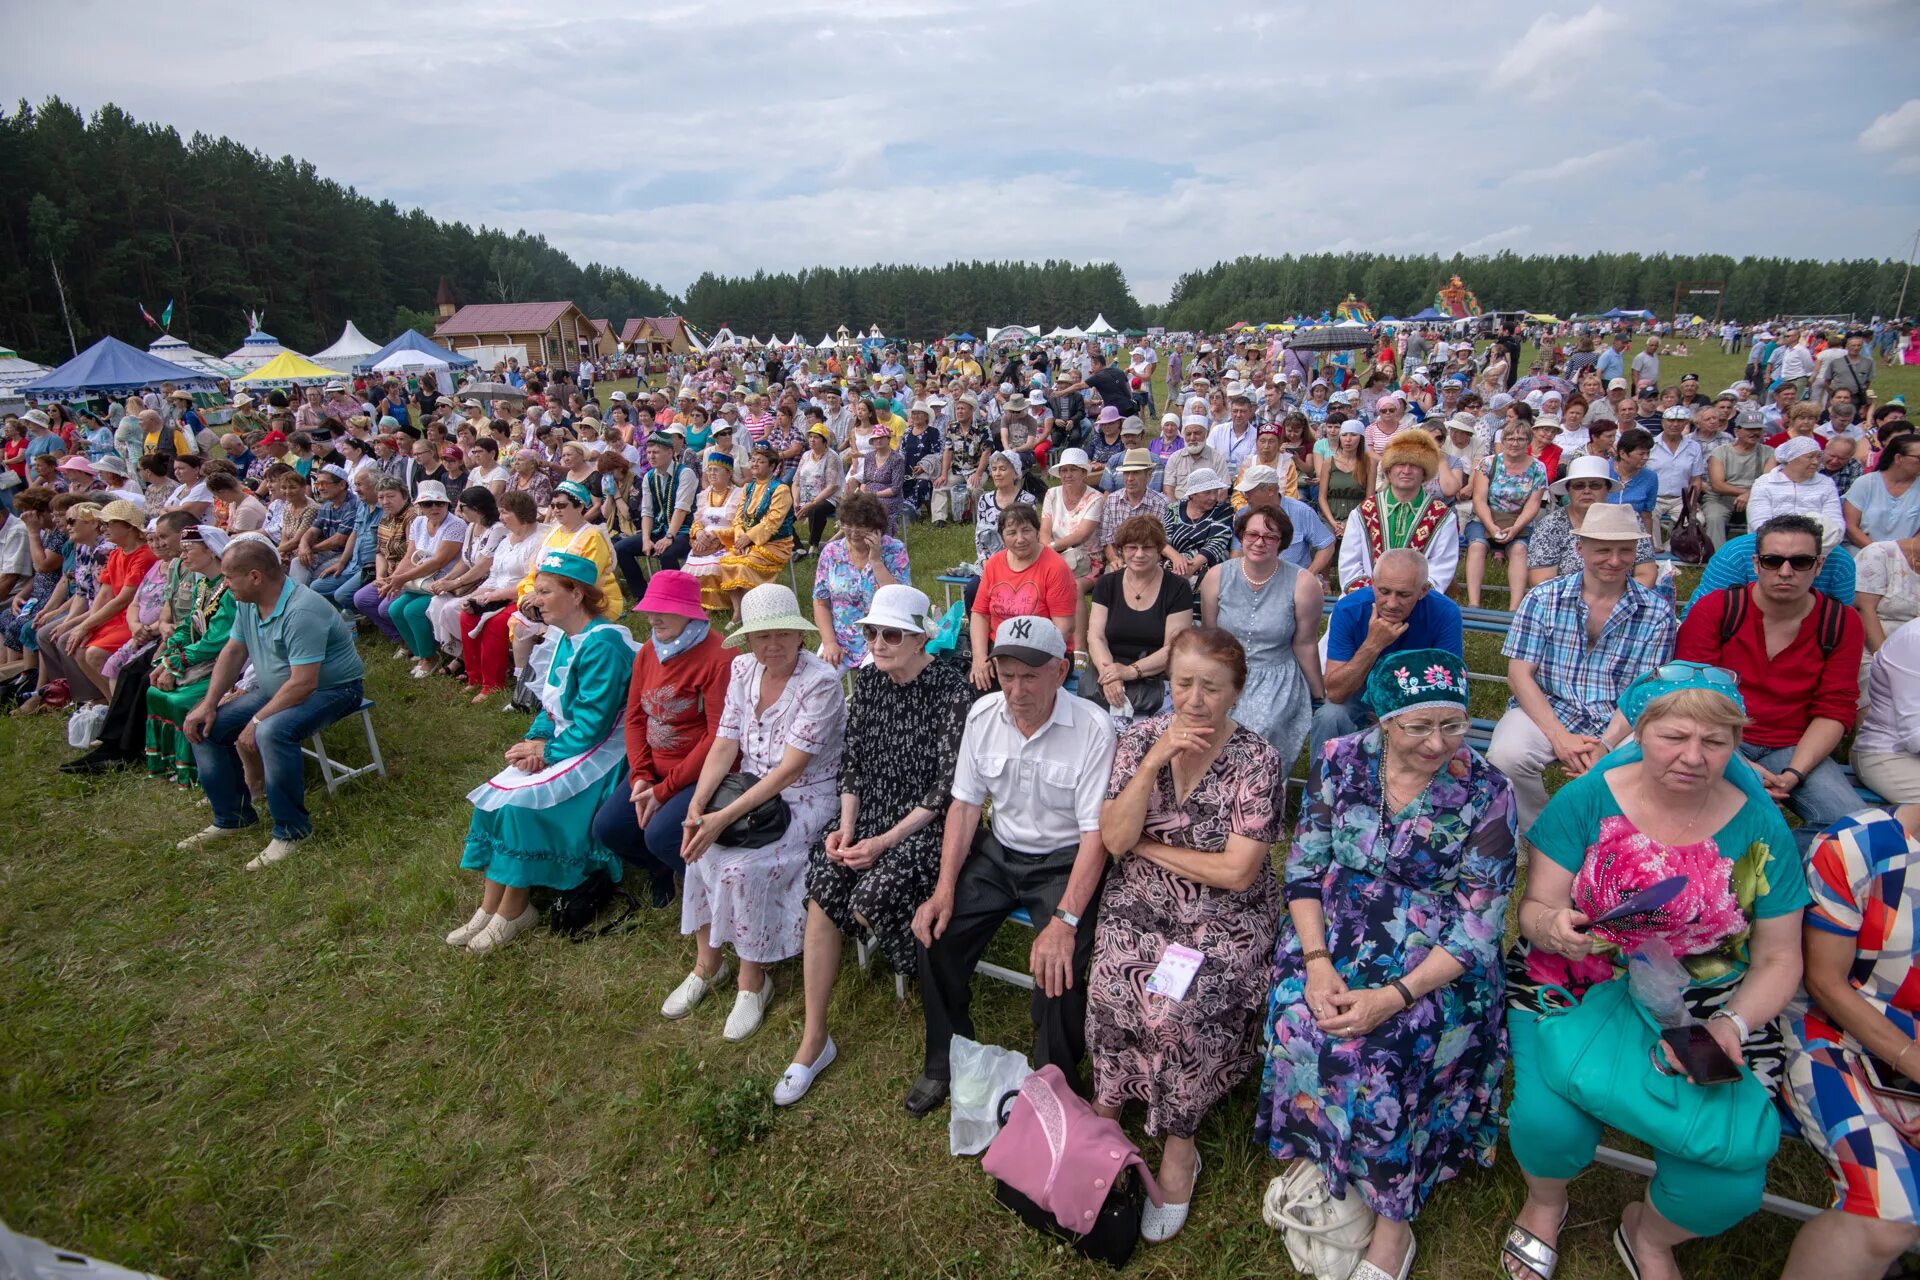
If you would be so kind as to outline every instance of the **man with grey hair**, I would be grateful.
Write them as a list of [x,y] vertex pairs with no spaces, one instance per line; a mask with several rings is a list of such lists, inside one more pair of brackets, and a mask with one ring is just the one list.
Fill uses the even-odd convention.
[[1359,732],[1375,721],[1361,694],[1376,662],[1393,653],[1432,648],[1464,656],[1461,608],[1443,594],[1431,591],[1428,560],[1421,553],[1405,546],[1383,552],[1374,567],[1371,584],[1345,594],[1335,601],[1324,643],[1326,699],[1314,714],[1310,743],[1309,767],[1322,757],[1324,745],[1333,738]]

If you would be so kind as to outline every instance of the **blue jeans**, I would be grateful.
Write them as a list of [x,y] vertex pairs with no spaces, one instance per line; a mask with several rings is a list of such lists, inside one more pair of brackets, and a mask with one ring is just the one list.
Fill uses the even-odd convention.
[[365,581],[362,566],[356,565],[341,568],[336,562],[327,573],[314,579],[310,585],[312,589],[331,601],[344,612],[353,613],[353,596]]
[[[316,732],[358,710],[363,700],[362,682],[356,681],[315,691],[303,702],[266,718],[255,729],[255,740],[262,762],[275,839],[300,840],[311,834],[312,824],[304,803],[305,784],[301,743]],[[271,699],[264,691],[251,691],[220,706],[205,739],[193,747],[201,785],[214,811],[214,826],[233,830],[252,825],[258,820],[234,743],[257,711]]]
[[1321,760],[1325,744],[1334,738],[1348,736],[1365,730],[1375,724],[1375,717],[1357,693],[1349,702],[1326,701],[1314,712],[1310,731],[1309,783],[1312,779],[1311,766]]
[[642,830],[636,819],[636,811],[626,788],[609,795],[594,817],[591,830],[593,839],[619,855],[623,861],[647,873],[655,884],[671,887],[674,876],[684,874],[685,865],[680,855],[683,826],[695,787],[689,784],[663,802]]
[[[1860,809],[1864,804],[1838,764],[1829,757],[1821,760],[1789,796],[1787,805],[1801,820],[1802,825],[1793,831],[1800,851],[1804,854],[1826,827]],[[1795,751],[1793,747],[1768,748],[1743,742],[1740,747],[1741,754],[1750,762],[1777,773],[1789,764]]]

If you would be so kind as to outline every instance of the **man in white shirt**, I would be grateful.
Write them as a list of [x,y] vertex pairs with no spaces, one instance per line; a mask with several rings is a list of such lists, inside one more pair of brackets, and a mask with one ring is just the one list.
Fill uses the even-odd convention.
[[1777,365],[1774,375],[1777,381],[1793,386],[1800,397],[1804,398],[1808,393],[1812,376],[1815,371],[1815,357],[1806,343],[1804,333],[1789,331],[1776,352]]
[[[913,928],[922,945],[921,989],[926,1028],[925,1066],[903,1102],[910,1114],[926,1115],[945,1101],[949,1090],[951,1037],[975,1035],[969,1009],[971,976],[996,932],[1015,908],[1024,908],[1037,931],[1030,952],[1036,1037],[1031,1062],[1057,1065],[1075,1086],[1084,1049],[1086,978],[1094,937],[1094,915],[1108,858],[1098,830],[1114,748],[1113,724],[1103,708],[1062,690],[1070,668],[1064,638],[1049,618],[1022,615],[1000,623],[990,657],[1001,689],[972,704],[958,754],[936,888],[914,916]],[[980,826],[983,804],[991,796],[993,813],[986,829]]]
[[1675,405],[1662,412],[1662,431],[1655,437],[1647,465],[1658,477],[1658,493],[1654,514],[1654,541],[1657,548],[1664,546],[1664,529],[1666,521],[1677,520],[1688,494],[1698,497],[1703,488],[1706,471],[1705,457],[1699,444],[1686,434],[1693,415],[1685,406]]
[[1221,474],[1230,479],[1244,461],[1254,454],[1257,432],[1253,423],[1254,407],[1252,397],[1243,390],[1229,396],[1230,421],[1216,425],[1210,431],[1207,443],[1226,463],[1227,469]]

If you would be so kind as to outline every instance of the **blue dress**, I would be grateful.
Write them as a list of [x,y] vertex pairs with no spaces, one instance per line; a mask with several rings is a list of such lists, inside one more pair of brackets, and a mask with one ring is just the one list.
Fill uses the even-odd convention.
[[1256,592],[1248,583],[1240,560],[1229,560],[1222,565],[1217,610],[1217,624],[1240,641],[1246,653],[1248,677],[1231,715],[1234,720],[1260,735],[1278,751],[1283,774],[1290,773],[1308,738],[1312,715],[1311,696],[1306,680],[1292,649],[1296,633],[1294,590],[1300,568],[1281,560],[1273,576]]
[[1507,899],[1515,878],[1516,817],[1511,783],[1465,744],[1437,774],[1428,791],[1397,816],[1380,813],[1382,743],[1378,727],[1329,742],[1285,866],[1286,898],[1321,900],[1326,917],[1326,948],[1349,989],[1383,987],[1417,967],[1436,946],[1465,966],[1462,975],[1388,1018],[1363,1038],[1333,1039],[1318,1029],[1304,999],[1305,977],[1298,934],[1283,924],[1277,945],[1267,1012],[1267,1047],[1256,1130],[1276,1158],[1309,1157],[1322,1167],[1337,1197],[1353,1184],[1378,1214],[1411,1221],[1436,1186],[1473,1164],[1493,1164],[1506,1053],[1501,954]]
[[460,866],[514,889],[541,886],[564,891],[578,887],[593,867],[604,868],[615,882],[622,878],[620,857],[591,837],[592,819],[604,800],[627,784],[628,766],[623,729],[629,683],[638,643],[625,627],[596,618],[573,637],[555,632],[555,639],[535,652],[534,661],[542,705],[527,738],[546,740],[546,766],[534,774],[509,766],[467,796],[475,807]]

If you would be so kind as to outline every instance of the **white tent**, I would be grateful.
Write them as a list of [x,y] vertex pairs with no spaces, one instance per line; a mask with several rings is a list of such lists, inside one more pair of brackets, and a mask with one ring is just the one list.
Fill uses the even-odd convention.
[[240,368],[243,373],[252,371],[270,362],[278,356],[291,351],[270,334],[256,330],[248,335],[240,347],[223,358],[226,363]]
[[1066,328],[1058,327],[1044,336],[1046,340],[1073,340],[1086,338],[1087,334],[1078,328]]
[[743,345],[740,339],[728,327],[722,326],[713,336],[707,347],[708,350],[736,347]]
[[1117,333],[1118,331],[1106,321],[1103,314],[1097,314],[1095,321],[1088,325],[1084,331],[1086,336],[1103,336]]
[[1027,341],[1038,335],[1037,327],[1016,324],[1003,327],[988,327],[987,332],[987,340],[990,344],[999,341]]
[[799,348],[806,348],[809,346],[797,330],[788,339],[786,345],[790,347]]
[[18,396],[15,389],[44,376],[53,371],[47,367],[22,358],[10,349],[0,348],[0,402],[18,402],[24,405],[24,399]]
[[376,373],[409,372],[433,375],[442,394],[452,394],[454,383],[448,362],[426,352],[412,349],[402,349],[373,365],[372,370]]
[[382,344],[374,342],[361,333],[352,321],[348,320],[339,338],[330,346],[314,354],[312,358],[315,362],[338,370],[343,373],[350,372],[354,366],[380,350]]
[[830,350],[834,348],[835,342],[832,333],[826,333],[814,349],[819,350]]
[[875,324],[870,327],[867,338],[871,340],[885,341],[885,336],[881,331],[879,325]]
[[163,335],[147,348],[149,353],[197,373],[218,378],[234,378],[244,371],[236,366],[192,347],[182,340],[170,335]]

